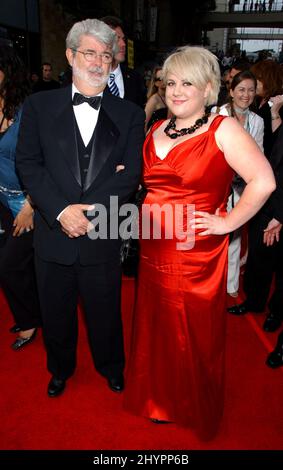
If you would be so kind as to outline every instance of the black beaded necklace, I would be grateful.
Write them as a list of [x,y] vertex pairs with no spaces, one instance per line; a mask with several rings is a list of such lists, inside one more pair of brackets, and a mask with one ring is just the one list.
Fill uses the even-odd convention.
[[[176,139],[178,137],[193,133],[202,126],[202,125],[207,123],[210,115],[210,112],[206,112],[202,117],[202,118],[197,119],[194,125],[188,128],[176,129],[176,118],[175,116],[171,118],[168,124],[164,130],[165,134],[172,139]],[[172,130],[176,132],[170,133],[170,132]]]

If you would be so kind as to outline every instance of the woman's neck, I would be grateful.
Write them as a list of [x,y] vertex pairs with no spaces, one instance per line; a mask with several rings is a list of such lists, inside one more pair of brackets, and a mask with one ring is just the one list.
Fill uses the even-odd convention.
[[195,115],[191,118],[187,118],[177,117],[175,122],[176,124],[176,128],[178,129],[189,128],[195,125],[197,120],[204,118],[205,112],[204,110],[203,112]]
[[239,116],[247,116],[249,112],[249,108],[241,108],[237,107],[234,103],[233,109],[234,108],[235,113]]

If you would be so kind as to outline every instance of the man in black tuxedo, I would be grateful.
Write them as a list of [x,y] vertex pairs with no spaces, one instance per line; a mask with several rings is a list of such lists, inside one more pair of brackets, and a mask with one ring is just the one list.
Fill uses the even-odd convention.
[[[48,395],[53,398],[63,392],[66,381],[74,372],[76,364],[77,324],[77,304],[79,295],[85,312],[91,350],[96,369],[106,378],[111,389],[118,392],[123,390],[124,350],[120,309],[121,271],[119,260],[120,240],[108,234],[95,238],[87,211],[96,206],[106,208],[108,227],[111,207],[111,217],[116,217],[120,206],[129,200],[138,185],[141,167],[141,151],[143,140],[144,112],[134,104],[112,95],[106,87],[113,57],[117,51],[117,42],[115,32],[100,20],[89,19],[75,24],[68,33],[66,55],[73,72],[73,84],[63,89],[31,95],[27,100],[24,107],[17,150],[17,167],[23,182],[35,205],[35,232],[34,239],[38,285],[42,309],[44,335],[47,351],[48,369],[52,375],[48,388]],[[110,203],[110,196],[115,196],[118,201],[116,210]]]
[[118,50],[113,59],[110,76],[108,80],[108,85],[111,92],[116,95],[133,102],[144,108],[146,101],[146,91],[140,74],[125,65],[126,55],[126,40],[123,23],[119,18],[112,16],[107,16],[100,19],[115,31],[118,42]]

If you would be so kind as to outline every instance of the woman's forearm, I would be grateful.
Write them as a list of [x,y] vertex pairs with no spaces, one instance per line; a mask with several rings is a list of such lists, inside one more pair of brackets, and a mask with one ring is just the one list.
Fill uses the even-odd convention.
[[274,181],[272,179],[264,180],[262,178],[253,180],[247,184],[238,203],[226,217],[225,219],[230,232],[235,230],[244,224],[256,214],[268,199],[272,193],[275,189]]

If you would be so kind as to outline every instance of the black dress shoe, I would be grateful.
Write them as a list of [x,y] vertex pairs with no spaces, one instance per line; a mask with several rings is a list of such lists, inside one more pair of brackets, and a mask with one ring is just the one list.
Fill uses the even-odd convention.
[[171,423],[170,421],[155,419],[157,418],[150,418],[151,422],[153,422],[155,424],[169,424]]
[[281,326],[282,320],[281,316],[278,315],[278,314],[271,312],[270,312],[266,318],[264,322],[263,327],[264,331],[269,332],[274,332]]
[[10,333],[17,333],[22,330],[21,329],[17,324],[16,324],[12,326],[9,330]]
[[283,366],[283,333],[281,333],[278,338],[277,344],[274,350],[268,356],[268,357],[266,361],[266,365],[272,368],[277,368],[281,366]]
[[244,315],[249,312],[257,313],[261,313],[265,310],[258,309],[253,307],[249,305],[247,301],[246,301],[241,304],[235,305],[227,308],[228,313],[238,316]]
[[48,385],[48,390],[47,390],[49,398],[50,397],[56,397],[63,393],[64,390],[66,385],[66,381],[62,379],[59,379],[54,376],[53,375]]
[[108,381],[108,385],[111,390],[115,392],[122,392],[124,389],[124,379],[122,375],[118,377],[116,377],[108,378],[107,381]]
[[242,315],[246,314],[248,312],[247,307],[245,301],[244,303],[232,306],[227,308],[227,311],[231,314],[239,316]]
[[30,343],[35,339],[37,332],[37,330],[35,329],[31,336],[30,336],[26,338],[18,337],[14,343],[12,343],[11,347],[14,351],[18,351],[19,350],[24,346]]

